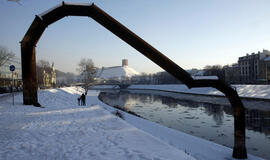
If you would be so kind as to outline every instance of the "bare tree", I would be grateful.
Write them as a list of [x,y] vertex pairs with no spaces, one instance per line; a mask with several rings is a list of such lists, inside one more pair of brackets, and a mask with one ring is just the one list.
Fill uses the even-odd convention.
[[37,66],[41,67],[42,68],[46,68],[50,67],[50,63],[46,60],[39,60],[37,64]]
[[51,72],[50,71],[50,63],[46,60],[38,60],[36,68],[37,74],[38,85],[40,86],[44,85],[44,79],[43,81],[44,75],[44,71],[47,73]]
[[9,52],[5,47],[1,46],[0,47],[0,68],[2,66],[8,61],[15,57],[15,54],[13,52]]
[[90,71],[94,69],[95,69],[94,63],[93,63],[92,59],[90,59],[82,58],[79,63],[78,66],[77,71],[81,74],[86,71]]
[[203,74],[206,76],[217,76],[219,79],[224,80],[225,80],[225,74],[223,66],[219,65],[211,65],[213,66],[209,65],[206,65],[204,68],[205,73]]
[[97,70],[97,68],[95,67],[93,62],[92,59],[90,59],[82,58],[79,63],[78,66],[77,70],[80,74],[82,78],[83,82],[85,85],[84,84],[85,92],[87,93],[89,86],[93,85],[95,82],[95,78]]

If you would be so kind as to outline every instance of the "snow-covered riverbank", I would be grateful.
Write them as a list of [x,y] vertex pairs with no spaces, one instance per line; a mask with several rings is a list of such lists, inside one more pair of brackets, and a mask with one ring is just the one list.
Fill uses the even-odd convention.
[[[209,87],[201,88],[194,88],[190,89],[185,86],[186,85],[180,84],[178,85],[132,85],[128,88],[131,89],[148,89],[159,90],[177,92],[188,93],[206,95],[211,95],[224,96],[224,94],[214,88]],[[270,99],[270,85],[233,85],[233,86],[237,91],[240,97],[247,98],[253,98],[266,99]]]
[[[164,85],[132,85],[127,88],[130,89],[135,89],[154,90],[167,91],[194,94],[205,95],[224,96],[224,94],[214,88],[209,87],[199,88],[194,88],[190,89],[184,85],[182,84],[166,84]],[[232,85],[237,91],[240,97],[244,98],[265,99],[269,99],[270,101],[270,85]],[[115,88],[119,88],[118,86],[108,85],[97,85],[99,86],[94,86],[93,89],[103,89],[107,88],[110,89]]]
[[[97,96],[99,92],[93,91],[89,91],[87,98],[87,106],[78,106],[76,99],[82,91],[80,88],[70,87],[67,88],[44,90],[39,91],[39,101],[44,108],[39,108],[22,105],[22,94],[15,95],[15,107],[11,102],[11,97],[4,97],[0,98],[0,148],[0,159],[100,159],[147,159],[151,160],[184,159],[190,160],[195,159],[202,160],[231,159],[232,149],[186,134],[134,116],[123,112],[125,121],[112,114],[115,109],[105,104],[98,100]],[[260,158],[250,155],[248,159],[260,159]]]

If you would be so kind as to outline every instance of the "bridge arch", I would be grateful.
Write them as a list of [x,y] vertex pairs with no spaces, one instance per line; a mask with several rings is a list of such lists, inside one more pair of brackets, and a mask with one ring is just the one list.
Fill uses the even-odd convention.
[[26,105],[40,106],[38,102],[37,89],[36,60],[36,51],[35,47],[47,26],[57,21],[66,16],[86,16],[90,17],[124,41],[148,58],[182,82],[189,88],[202,87],[213,87],[225,94],[225,96],[229,99],[234,111],[234,139],[233,158],[247,158],[245,143],[245,109],[236,91],[229,85],[218,79],[216,80],[195,80],[183,69],[138,36],[116,20],[94,4],[72,4],[63,2],[63,3],[39,15],[37,15],[26,33],[21,42],[21,55],[22,67],[23,89],[23,103]]

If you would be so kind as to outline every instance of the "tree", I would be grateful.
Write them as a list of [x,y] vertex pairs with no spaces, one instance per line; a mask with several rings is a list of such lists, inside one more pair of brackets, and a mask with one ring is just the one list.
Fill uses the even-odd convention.
[[15,57],[15,54],[13,52],[9,52],[5,47],[1,46],[0,47],[0,68],[2,66],[8,61]]
[[169,73],[165,71],[156,73],[153,75],[153,79],[155,84],[177,84],[182,83],[174,77]]
[[49,68],[50,67],[50,63],[46,60],[39,60],[37,64],[37,66],[38,66],[42,68]]
[[77,76],[73,73],[67,72],[63,72],[59,70],[56,69],[55,71],[58,78],[57,82],[58,84],[58,86],[62,86],[69,85],[75,82],[75,77]]
[[225,80],[225,73],[223,67],[220,65],[212,65],[212,66],[210,65],[206,65],[204,68],[205,73],[203,74],[206,76],[217,76],[219,79],[224,80]]
[[44,84],[43,79],[43,72],[48,70],[48,69],[50,65],[48,61],[44,60],[39,60],[37,63],[36,69],[37,73],[38,86],[39,85],[43,86],[42,85]]
[[78,66],[77,70],[80,74],[83,82],[84,84],[85,92],[87,93],[89,86],[93,85],[95,82],[95,77],[97,72],[97,68],[95,67],[93,62],[92,59],[90,59],[82,58],[79,63]]
[[56,75],[55,71],[53,67],[54,63],[53,62],[51,66],[50,64],[51,63],[46,60],[39,60],[37,63],[37,67],[36,65],[37,70],[37,74],[38,84],[44,87],[55,87],[56,83]]

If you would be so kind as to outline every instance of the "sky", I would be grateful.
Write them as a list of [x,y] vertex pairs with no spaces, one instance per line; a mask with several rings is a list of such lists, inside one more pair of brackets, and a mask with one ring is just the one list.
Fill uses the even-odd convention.
[[[166,0],[98,0],[88,1],[84,0],[76,1],[67,1],[67,2],[94,3],[117,20],[161,52],[183,68],[186,69],[196,68],[201,69],[207,65],[213,65],[217,64],[224,65],[236,63],[239,57],[249,53],[261,51],[264,49],[270,49],[270,0]],[[87,17],[76,17],[68,16],[48,26],[38,43],[36,48],[37,54],[37,60],[43,59],[55,64],[56,69],[66,72],[72,72],[76,73],[76,69],[81,58],[91,58],[97,67],[101,67],[120,66],[122,59],[128,59],[130,66],[139,72],[152,73],[158,72],[163,70],[151,61],[92,19]],[[0,0],[0,45],[5,47],[20,57],[20,42],[37,14],[39,14],[63,2],[59,0],[21,0],[21,5],[5,0]]]

